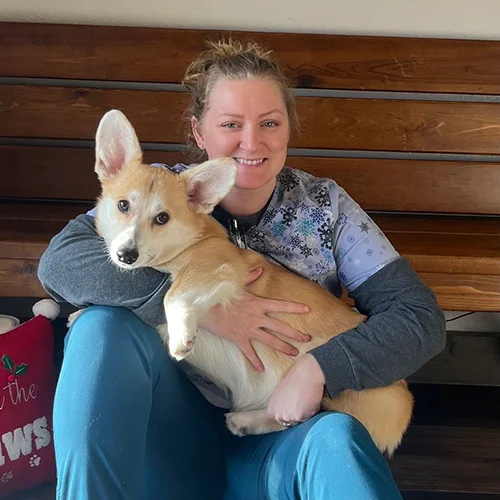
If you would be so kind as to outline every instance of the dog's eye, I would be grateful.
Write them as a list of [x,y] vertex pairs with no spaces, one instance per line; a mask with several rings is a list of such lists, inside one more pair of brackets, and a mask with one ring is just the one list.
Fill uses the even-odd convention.
[[156,218],[154,219],[154,223],[158,225],[163,225],[167,223],[169,219],[169,215],[167,213],[163,212],[159,214],[158,214]]
[[128,213],[129,209],[130,206],[128,201],[126,200],[120,200],[118,203],[118,209],[123,213]]

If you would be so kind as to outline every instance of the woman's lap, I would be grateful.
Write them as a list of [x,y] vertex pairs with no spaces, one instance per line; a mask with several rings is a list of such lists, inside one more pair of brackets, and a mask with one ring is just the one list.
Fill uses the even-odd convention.
[[128,498],[222,499],[229,500],[352,498],[383,499],[401,498],[392,480],[388,466],[359,422],[343,414],[323,413],[298,426],[279,433],[239,438],[231,435],[224,426],[224,411],[210,405],[164,352],[162,343],[155,331],[124,308],[93,307],[79,318],[68,335],[63,366],[56,396],[54,415],[55,440],[59,474],[58,489],[60,497],[78,500],[85,498]]

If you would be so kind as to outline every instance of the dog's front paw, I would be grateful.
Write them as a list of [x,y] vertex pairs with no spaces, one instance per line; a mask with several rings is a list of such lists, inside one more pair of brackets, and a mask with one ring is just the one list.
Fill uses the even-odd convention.
[[183,336],[181,337],[169,337],[169,351],[172,357],[179,361],[185,358],[189,354],[193,347],[197,336]]

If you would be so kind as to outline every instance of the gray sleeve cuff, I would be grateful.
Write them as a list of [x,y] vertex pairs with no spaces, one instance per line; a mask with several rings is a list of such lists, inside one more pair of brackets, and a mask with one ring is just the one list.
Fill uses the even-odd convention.
[[327,343],[313,349],[309,352],[316,360],[320,366],[324,374],[326,383],[326,389],[330,398],[335,397],[347,387],[352,387],[356,385],[354,371],[348,355],[342,346],[334,338]]

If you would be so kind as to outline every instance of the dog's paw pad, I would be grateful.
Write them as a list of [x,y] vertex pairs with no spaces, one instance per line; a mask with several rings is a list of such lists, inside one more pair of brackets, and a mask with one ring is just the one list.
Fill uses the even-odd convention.
[[237,414],[233,413],[228,413],[225,415],[226,421],[226,425],[231,433],[237,436],[242,437],[248,434],[248,430],[246,425],[239,421],[240,420]]
[[184,338],[179,342],[173,342],[169,344],[169,349],[170,353],[175,359],[179,361],[185,358],[191,351],[194,345],[195,341],[195,337],[188,339]]

